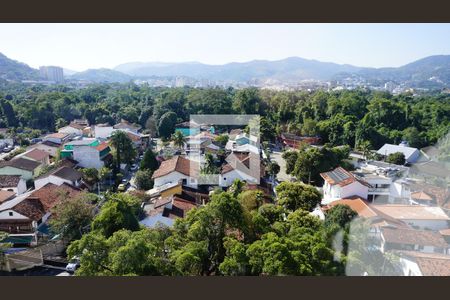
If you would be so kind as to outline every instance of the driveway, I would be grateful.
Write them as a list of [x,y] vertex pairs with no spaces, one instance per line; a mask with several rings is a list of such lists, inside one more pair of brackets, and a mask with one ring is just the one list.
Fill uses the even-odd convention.
[[277,175],[277,179],[279,182],[284,181],[291,181],[294,177],[290,175],[286,174],[286,163],[284,159],[282,157],[282,152],[280,151],[273,151],[270,155],[271,161],[273,161],[277,163],[280,167],[280,171]]

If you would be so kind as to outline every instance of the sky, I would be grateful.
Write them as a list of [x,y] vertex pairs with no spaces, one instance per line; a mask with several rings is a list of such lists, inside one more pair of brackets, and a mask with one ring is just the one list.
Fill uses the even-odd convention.
[[323,61],[367,67],[397,67],[430,55],[450,54],[450,24],[283,24],[217,24],[192,24],[155,24],[87,24],[44,24],[12,24],[2,23],[0,27],[0,52],[7,56],[36,68],[42,65],[55,65],[77,71],[93,68],[112,68],[120,64],[130,62],[178,62],[195,61],[210,64],[222,64],[232,62],[243,62],[257,59],[276,60],[294,56]]

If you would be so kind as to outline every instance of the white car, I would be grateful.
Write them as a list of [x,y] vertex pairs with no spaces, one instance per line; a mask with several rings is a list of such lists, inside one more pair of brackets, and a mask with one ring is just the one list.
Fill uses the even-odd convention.
[[80,266],[80,262],[78,257],[74,256],[69,262],[66,267],[66,271],[70,273],[72,273],[76,271]]

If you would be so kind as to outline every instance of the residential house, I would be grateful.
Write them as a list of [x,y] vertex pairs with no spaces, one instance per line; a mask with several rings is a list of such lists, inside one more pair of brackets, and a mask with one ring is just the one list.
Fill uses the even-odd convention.
[[20,175],[0,175],[0,190],[5,191],[13,192],[14,194],[19,195],[25,193],[27,189],[26,182],[26,180]]
[[174,220],[177,218],[183,218],[186,216],[187,212],[197,207],[198,207],[193,198],[185,194],[183,195],[176,194],[168,197],[159,197],[153,202],[143,207],[146,213],[146,217],[139,223],[150,228],[157,226],[161,224],[165,225],[169,227],[173,226]]
[[230,140],[235,140],[237,136],[243,133],[244,131],[241,129],[232,129],[229,133],[228,135]]
[[346,205],[350,207],[351,209],[357,213],[359,217],[368,219],[377,217],[378,215],[375,211],[371,209],[370,204],[365,200],[359,197],[355,197],[346,198],[337,200],[332,202],[324,207],[325,212],[326,211],[333,207],[337,205]]
[[70,134],[66,133],[58,133],[60,132],[56,133],[50,134],[45,137],[44,136],[44,141],[48,141],[56,144],[61,145],[68,141],[70,138]]
[[10,191],[6,190],[0,190],[0,204],[2,204],[2,203],[10,200],[14,198],[17,196],[15,192]]
[[368,161],[358,167],[361,167],[356,171],[352,173],[368,182],[371,186],[368,191],[368,200],[380,203],[384,202],[393,203],[406,203],[410,196],[410,191],[409,182],[407,179],[409,172],[409,167],[401,166],[378,161]]
[[99,169],[104,166],[106,162],[110,159],[111,154],[110,153],[111,150],[108,143],[104,142],[100,143],[99,139],[91,138],[84,138],[84,139],[67,143],[64,145],[64,149],[61,152],[61,158],[69,158],[73,159],[77,161],[79,166],[85,168],[94,168]]
[[99,139],[106,139],[110,138],[113,132],[114,132],[114,128],[108,124],[98,124],[94,126],[94,130],[93,134],[94,138]]
[[80,189],[67,185],[58,186],[50,183],[38,190],[31,191],[18,196],[11,200],[6,201],[0,204],[0,231],[8,232],[10,239],[18,239],[20,244],[36,244],[38,231],[40,227],[47,221],[51,214],[51,209],[57,205],[63,199],[69,199],[73,198],[80,193]]
[[113,129],[120,130],[129,131],[134,133],[138,133],[138,132],[141,128],[141,126],[136,124],[133,124],[123,119],[122,119],[120,123],[114,125],[113,128]]
[[412,177],[424,180],[431,180],[438,179],[445,180],[450,183],[450,168],[442,162],[430,161],[422,162],[413,164],[410,168],[410,174]]
[[[410,180],[409,182],[411,194],[415,193],[415,197],[419,197],[420,193],[422,192],[429,196],[434,200],[430,203],[431,205],[435,204],[440,207],[449,214],[450,212],[450,189],[447,187],[439,187],[432,184],[414,180]],[[426,201],[423,201],[422,204],[426,204]],[[421,197],[426,197],[423,193]],[[416,200],[411,197],[411,200],[415,201]],[[416,203],[419,204],[421,203]]]
[[132,141],[133,145],[134,148],[141,152],[145,150],[148,146],[150,142],[150,135],[146,135],[131,131],[127,130],[125,130],[125,131],[127,135],[130,139]]
[[249,135],[245,133],[240,133],[242,134],[237,135],[235,139],[234,140],[238,146],[248,144],[257,145],[259,140],[257,136],[251,135]]
[[23,179],[27,181],[32,179],[39,171],[42,165],[41,163],[31,160],[23,158],[16,158],[9,161],[0,162],[0,175],[20,175]]
[[219,186],[224,187],[228,187],[237,179],[244,181],[251,184],[259,184],[261,179],[264,175],[265,170],[258,155],[251,152],[243,153],[239,153],[237,152],[232,154],[234,156],[227,158],[232,160],[224,165],[221,170],[219,178]]
[[406,163],[416,163],[420,156],[420,151],[416,148],[408,147],[406,143],[403,142],[398,145],[390,144],[386,144],[381,147],[377,152],[377,153],[386,157],[390,154],[399,152],[404,154]]
[[23,153],[16,156],[16,158],[20,157],[25,159],[29,159],[40,163],[44,166],[49,165],[50,163],[50,154],[46,151],[34,148],[32,149],[27,151]]
[[304,143],[312,145],[317,145],[321,143],[321,138],[316,136],[298,136],[294,134],[290,133],[282,133],[280,137],[281,140],[284,145],[289,147],[296,148],[300,147],[301,144]]
[[177,124],[176,124],[175,128],[175,132],[180,131],[185,137],[189,136],[193,136],[199,134],[200,132],[200,125],[194,122],[191,122],[187,121],[189,122],[185,122]]
[[154,181],[154,187],[158,187],[168,183],[178,182],[181,180],[183,185],[190,186],[195,188],[198,184],[199,164],[184,157],[180,156],[176,156],[168,160],[163,161],[157,170],[153,173],[152,178]]
[[372,186],[364,180],[354,175],[341,167],[339,167],[331,171],[322,173],[319,175],[324,179],[322,204],[328,204],[334,201],[341,199],[348,198],[354,196],[358,196],[364,199],[368,199],[368,191]]
[[83,131],[87,126],[86,125],[73,122],[70,123],[70,124],[59,129],[58,128],[58,133],[63,133],[68,134],[73,137],[77,136],[81,136],[83,135]]
[[398,250],[417,251],[427,253],[434,253],[449,254],[450,245],[445,240],[440,233],[427,230],[420,230],[401,228],[382,227],[380,231],[380,240],[381,244],[380,249],[382,253],[392,250]]
[[209,200],[209,196],[208,192],[201,189],[188,187],[189,186],[183,186],[181,181],[179,182],[172,182],[156,187],[155,187],[150,190],[146,191],[146,194],[150,196],[152,199],[162,198],[166,198],[175,195],[186,195],[194,202],[200,205],[207,203]]
[[371,208],[376,212],[388,216],[393,219],[401,221],[412,227],[412,228],[438,231],[443,229],[450,228],[449,223],[450,219],[440,207],[433,207],[414,205],[398,205],[391,204],[387,205],[372,205]]
[[46,140],[39,143],[38,143],[27,148],[30,149],[38,149],[47,152],[52,158],[56,157],[61,147],[61,144],[56,143]]
[[427,253],[412,251],[399,251],[395,253],[399,254],[399,262],[402,272],[402,276],[450,276],[450,255],[446,255],[433,253]]
[[432,206],[437,205],[436,200],[429,194],[423,191],[415,191],[417,192],[412,192],[410,195],[410,204],[413,205],[421,205]]
[[35,189],[39,189],[49,183],[59,186],[65,183],[76,187],[80,187],[82,177],[82,173],[79,171],[67,166],[62,166],[48,173],[38,177],[34,181]]
[[216,145],[212,143],[205,146],[204,151],[205,154],[208,153],[213,155],[216,156],[220,153],[221,147]]

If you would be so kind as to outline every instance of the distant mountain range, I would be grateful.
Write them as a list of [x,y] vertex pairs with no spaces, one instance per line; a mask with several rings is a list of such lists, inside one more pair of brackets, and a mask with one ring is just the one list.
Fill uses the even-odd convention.
[[180,63],[130,63],[119,65],[113,69],[136,77],[155,76],[187,76],[200,79],[219,80],[248,81],[258,79],[271,79],[289,81],[295,81],[308,79],[325,80],[330,79],[332,75],[344,72],[352,73],[360,71],[362,68],[349,65],[340,65],[338,64],[305,59],[297,57],[292,57],[276,61],[257,60],[241,63],[230,63],[222,65],[209,65],[196,62]]
[[75,73],[67,77],[74,80],[83,80],[97,82],[128,82],[133,79],[133,77],[118,71],[113,70],[104,68],[99,69],[89,69],[85,71]]
[[[392,81],[398,83],[407,83],[412,86],[450,87],[450,55],[437,55],[427,57],[397,68],[370,68],[312,60],[296,57],[292,57],[275,61],[257,60],[241,63],[230,63],[222,65],[210,65],[197,62],[171,63],[151,62],[147,63],[139,62],[126,63],[119,65],[113,69],[91,69],[81,72],[76,72],[65,69],[66,78],[74,80],[84,80],[96,82],[127,82],[134,79],[142,79],[160,77],[187,77],[195,79],[229,82],[275,81],[287,83],[293,83],[304,80],[317,80],[321,81],[340,80],[351,77],[355,77],[370,82],[381,82]],[[38,78],[38,70],[31,68],[25,64],[10,59],[0,53],[0,78],[11,80],[25,80]]]
[[1,53],[0,54],[0,78],[6,80],[16,81],[27,80],[34,80],[39,78],[39,71],[30,67],[23,63],[10,59]]

